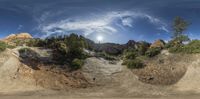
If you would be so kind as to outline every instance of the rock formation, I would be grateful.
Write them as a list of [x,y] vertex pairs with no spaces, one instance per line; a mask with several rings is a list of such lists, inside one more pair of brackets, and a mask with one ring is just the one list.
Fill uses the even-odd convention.
[[28,33],[20,33],[18,34],[12,34],[1,40],[2,41],[3,41],[10,45],[14,45],[15,47],[17,40],[20,40],[20,42],[23,42],[28,39],[32,39],[33,37]]
[[29,39],[34,38],[28,33],[21,33],[17,34],[12,34],[8,36],[3,40],[7,41],[10,41],[16,39]]
[[163,40],[159,39],[160,40],[156,40],[150,47],[151,48],[164,48],[165,44],[165,42]]

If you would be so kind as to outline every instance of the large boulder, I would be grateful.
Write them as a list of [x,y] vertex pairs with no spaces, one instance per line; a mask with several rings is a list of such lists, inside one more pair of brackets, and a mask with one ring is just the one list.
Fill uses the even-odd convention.
[[29,39],[34,38],[28,33],[19,33],[21,34],[17,34],[16,37],[18,39]]
[[11,34],[5,38],[5,40],[9,40],[14,39],[16,38],[16,34]]
[[12,34],[8,36],[1,41],[3,41],[10,45],[15,45],[13,46],[18,45],[20,45],[18,44],[23,45],[24,44],[26,40],[34,38],[28,33],[20,33],[18,34]]
[[166,43],[162,40],[161,39],[157,40],[153,43],[152,44],[150,47],[151,48],[164,48],[165,44]]
[[9,41],[17,39],[29,39],[34,38],[28,33],[21,33],[17,34],[12,34],[8,36],[3,40],[8,41]]

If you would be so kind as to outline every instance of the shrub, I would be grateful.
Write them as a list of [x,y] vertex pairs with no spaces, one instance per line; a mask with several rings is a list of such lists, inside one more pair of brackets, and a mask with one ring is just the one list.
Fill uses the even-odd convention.
[[18,50],[21,58],[25,59],[38,60],[40,56],[39,54],[29,48],[22,48]]
[[183,42],[185,42],[190,41],[189,37],[184,35],[180,35],[182,36],[177,37],[170,41],[165,45],[165,48],[180,47],[184,45]]
[[75,59],[83,59],[87,58],[87,56],[84,52],[83,50],[85,47],[85,42],[83,38],[82,37],[75,34],[72,34],[68,36],[63,36],[48,38],[43,41],[49,46],[46,46],[52,49],[53,49],[53,61],[54,59],[56,63],[61,65],[73,63],[71,62]]
[[144,41],[142,41],[137,44],[137,48],[131,48],[125,49],[123,54],[124,54],[126,59],[133,59],[139,56],[141,56],[145,55],[145,54],[148,49],[150,45],[150,44]]
[[153,57],[157,55],[161,52],[161,49],[159,48],[149,48],[145,54],[145,55],[149,57]]
[[53,60],[57,61],[56,62],[56,63],[61,64],[65,64],[65,62],[69,62],[70,61],[68,57],[67,59],[67,54],[69,51],[69,50],[65,43],[63,42],[55,42],[54,45],[55,48],[53,50]]
[[19,48],[19,53],[26,53],[32,49],[29,48],[21,48],[20,50]]
[[75,70],[79,69],[84,65],[84,61],[80,59],[77,59],[77,58],[73,60],[71,64],[71,69]]
[[189,43],[189,44],[176,47],[173,47],[169,48],[169,52],[174,53],[184,53],[189,54],[196,53],[200,53],[200,41],[198,40],[194,40]]
[[7,45],[7,48],[13,49],[17,47],[12,45]]
[[133,59],[135,60],[125,60],[122,64],[122,65],[126,65],[128,67],[126,68],[132,69],[136,69],[143,68],[145,66],[142,61],[138,59]]
[[30,39],[26,41],[26,45],[32,47],[46,47],[45,40],[36,38],[32,39]]
[[183,47],[170,47],[169,50],[170,53],[182,53],[183,51]]
[[189,45],[184,46],[185,51],[187,51],[187,53],[200,53],[200,40],[194,40],[192,41],[188,44]]
[[170,41],[163,47],[167,49],[175,46],[175,44],[171,41]]
[[145,53],[148,49],[150,46],[150,44],[144,41],[142,41],[141,43],[140,41],[138,48],[137,48],[139,56],[140,55],[145,55]]
[[135,59],[137,57],[137,53],[132,51],[130,52],[125,53],[125,59]]
[[7,44],[1,41],[0,42],[0,52],[4,51],[6,49],[7,45]]

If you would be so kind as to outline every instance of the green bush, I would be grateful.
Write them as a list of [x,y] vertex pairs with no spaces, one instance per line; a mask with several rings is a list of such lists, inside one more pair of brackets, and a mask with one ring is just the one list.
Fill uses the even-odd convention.
[[142,61],[138,59],[133,59],[135,60],[125,60],[122,64],[122,65],[126,65],[128,67],[126,68],[132,69],[136,69],[143,68],[145,66]]
[[138,45],[137,51],[139,55],[145,55],[145,53],[148,49],[150,46],[150,44],[144,41],[142,41],[141,43],[140,41],[139,47]]
[[176,47],[173,47],[169,48],[169,52],[174,53],[184,53],[189,54],[196,53],[200,53],[200,40],[194,40],[189,43],[189,44]]
[[180,47],[184,45],[183,42],[186,42],[191,40],[187,37],[189,36],[182,35],[178,37],[177,37],[170,41],[165,45],[165,48]]
[[4,51],[6,49],[7,45],[7,44],[1,41],[0,42],[0,52]]
[[41,39],[35,38],[34,39],[30,39],[26,41],[26,45],[32,47],[46,47],[47,44],[46,44],[45,40]]
[[149,48],[145,54],[147,57],[153,57],[159,54],[160,54],[161,50],[160,48]]
[[135,59],[136,57],[145,55],[145,54],[148,49],[150,45],[150,44],[144,41],[140,41],[142,42],[138,42],[137,48],[131,48],[125,49],[123,53],[124,57],[124,58],[129,59]]
[[48,38],[43,41],[45,42],[47,46],[46,47],[53,49],[53,60],[54,60],[56,64],[65,65],[63,64],[68,64],[73,63],[71,62],[75,59],[84,59],[88,57],[88,55],[84,53],[83,49],[84,49],[86,45],[85,46],[85,42],[83,38],[82,37],[75,34],[72,34],[68,36],[63,36]]
[[29,48],[22,48],[18,50],[19,52],[20,57],[24,59],[37,60],[35,61],[39,60],[40,55],[36,52],[33,50]]
[[84,64],[84,61],[80,59],[77,59],[77,58],[73,60],[71,64],[71,68],[74,70],[80,69]]
[[183,47],[171,47],[168,49],[170,53],[179,53],[183,52]]
[[12,45],[7,45],[7,48],[13,49],[17,47]]
[[21,53],[26,53],[32,49],[29,48],[22,48],[18,50],[20,54]]
[[135,59],[137,57],[137,53],[132,51],[130,52],[125,53],[125,59]]

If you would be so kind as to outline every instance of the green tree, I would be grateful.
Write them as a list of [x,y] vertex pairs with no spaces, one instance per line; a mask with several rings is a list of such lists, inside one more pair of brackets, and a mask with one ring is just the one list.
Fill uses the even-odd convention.
[[183,33],[187,28],[189,24],[187,21],[180,17],[176,17],[174,20],[173,25],[173,34],[172,38],[174,38],[170,41],[168,42],[170,43],[166,44],[165,48],[178,47],[180,47],[184,45],[183,42],[188,41],[190,40],[188,36]]
[[79,36],[76,34],[73,33],[68,36],[67,35],[63,36],[54,37],[50,38],[47,38],[45,41],[49,48],[53,49],[53,59],[59,64],[64,65],[62,64],[66,64],[70,66],[71,66],[72,69],[79,69],[76,67],[80,67],[79,64],[77,65],[76,63],[81,63],[78,61],[74,59],[84,60],[87,56],[84,52],[83,50],[86,46],[85,39],[83,37]]
[[173,32],[174,30],[173,38],[175,38],[179,37],[183,35],[183,30],[184,32],[187,28],[189,24],[187,21],[182,18],[178,16],[174,19],[173,26]]

